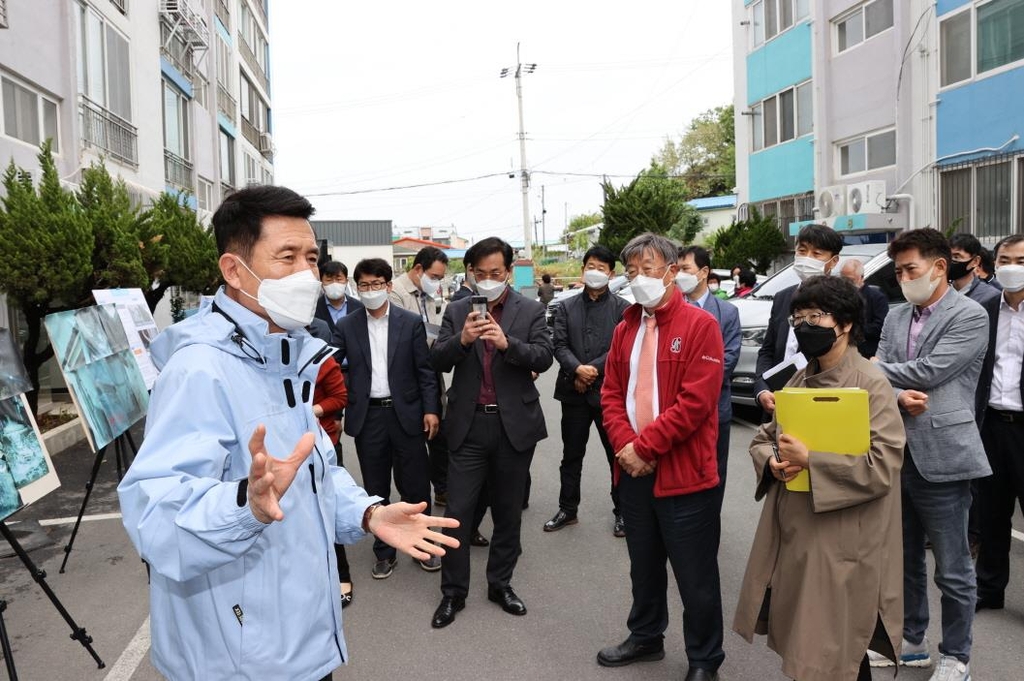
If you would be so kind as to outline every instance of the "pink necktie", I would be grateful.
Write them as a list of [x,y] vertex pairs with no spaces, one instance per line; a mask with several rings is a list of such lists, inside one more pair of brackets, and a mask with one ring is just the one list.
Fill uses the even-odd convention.
[[641,347],[638,366],[638,373],[635,391],[636,419],[638,433],[654,420],[653,406],[654,392],[654,376],[656,365],[657,348],[656,329],[656,319],[653,315],[645,319],[646,328]]

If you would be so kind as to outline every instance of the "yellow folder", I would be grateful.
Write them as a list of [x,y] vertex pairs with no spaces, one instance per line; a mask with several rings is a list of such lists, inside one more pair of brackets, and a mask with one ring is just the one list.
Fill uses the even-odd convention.
[[[787,387],[775,393],[777,422],[779,433],[789,434],[802,442],[810,452],[827,452],[851,455],[865,455],[870,447],[870,416],[868,391],[856,388],[820,389]],[[810,482],[808,472],[804,469],[786,486],[789,491],[800,492],[810,492]]]

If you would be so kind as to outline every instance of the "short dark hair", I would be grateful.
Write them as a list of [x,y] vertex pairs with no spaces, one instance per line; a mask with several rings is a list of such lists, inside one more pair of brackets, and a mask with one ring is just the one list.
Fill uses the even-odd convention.
[[307,199],[288,188],[269,185],[258,185],[239,190],[226,197],[211,218],[219,255],[232,251],[249,261],[255,245],[261,237],[263,218],[272,216],[295,217],[308,220],[316,211]]
[[898,255],[909,250],[916,249],[921,257],[928,259],[944,259],[948,268],[952,259],[949,242],[943,234],[937,230],[930,228],[920,228],[906,231],[899,234],[888,246],[888,253],[891,259],[895,260]]
[[362,276],[365,275],[372,277],[381,277],[387,282],[392,282],[393,270],[391,265],[385,260],[377,258],[359,260],[355,268],[353,274],[353,278],[358,284]]
[[440,249],[432,246],[427,246],[418,251],[413,261],[413,266],[419,265],[425,270],[431,267],[435,262],[440,261],[447,266],[449,260],[448,256]]
[[833,229],[827,225],[812,223],[801,228],[797,236],[796,241],[797,246],[803,243],[812,247],[828,251],[834,255],[838,255],[843,247],[842,237]]
[[715,281],[721,283],[721,277],[716,273],[713,270],[709,272],[707,279],[708,282]]
[[817,275],[809,278],[801,284],[794,294],[790,307],[790,315],[797,310],[816,308],[824,312],[829,312],[838,326],[851,324],[850,337],[850,345],[856,345],[863,341],[864,304],[858,289],[845,278],[826,275]]
[[320,267],[320,275],[321,279],[328,275],[334,277],[340,274],[347,278],[348,276],[348,270],[344,263],[337,261],[329,261]]
[[551,275],[546,273],[544,274],[543,274],[541,278],[543,283],[550,283],[551,281]]
[[756,286],[757,282],[756,275],[752,270],[746,269],[740,269],[739,278],[740,284],[751,286],[751,287]]
[[1011,246],[1024,241],[1024,234],[1011,234],[998,242],[991,253],[986,250],[989,256],[990,261],[988,266],[984,268],[986,272],[991,273],[994,271],[994,261],[1000,249],[1005,246]]
[[995,262],[995,253],[1005,240],[1005,239],[998,243],[993,251],[984,248],[980,256],[980,268],[984,271],[986,275],[990,276],[994,274]]
[[951,249],[956,248],[963,250],[972,258],[976,256],[980,256],[984,249],[981,243],[974,235],[966,233],[958,233],[949,238],[949,245]]
[[514,255],[512,247],[505,241],[497,237],[488,237],[471,246],[466,252],[464,258],[464,264],[468,267],[475,267],[480,260],[496,253],[502,253],[506,269],[511,269]]
[[598,244],[589,248],[584,255],[582,261],[584,267],[588,261],[593,258],[608,265],[610,269],[614,270],[617,260],[614,254],[605,246]]
[[692,255],[694,262],[698,269],[702,269],[706,267],[710,269],[711,261],[709,252],[701,246],[691,245],[691,246],[679,248],[678,260],[684,259],[688,255]]

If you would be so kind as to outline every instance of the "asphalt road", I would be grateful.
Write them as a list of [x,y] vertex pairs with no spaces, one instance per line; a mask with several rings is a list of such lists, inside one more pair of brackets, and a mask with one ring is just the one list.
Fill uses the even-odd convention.
[[[355,601],[345,612],[345,632],[352,657],[350,665],[334,674],[337,680],[423,679],[474,680],[485,678],[503,680],[682,679],[687,667],[682,643],[681,606],[673,588],[665,661],[612,669],[598,667],[595,652],[626,637],[625,620],[631,602],[625,541],[612,537],[608,474],[595,434],[591,440],[585,465],[580,523],[556,533],[543,533],[542,524],[557,510],[558,470],[561,450],[558,403],[551,399],[553,371],[539,378],[551,437],[539,445],[533,464],[533,490],[522,533],[524,550],[513,584],[530,609],[525,617],[509,616],[487,600],[484,576],[486,549],[473,549],[473,582],[467,606],[451,627],[433,631],[428,623],[440,597],[438,573],[424,573],[408,558],[401,559],[391,579],[371,580],[372,551],[368,540],[348,549],[355,580]],[[0,597],[10,602],[4,617],[12,641],[19,678],[25,681],[63,679],[151,681],[160,678],[148,661],[148,604],[146,574],[116,515],[116,478],[113,459],[104,463],[81,529],[65,575],[57,574],[71,526],[63,519],[76,514],[94,456],[83,445],[55,457],[63,488],[9,520],[44,521],[48,544],[31,552],[32,559],[48,573],[47,581],[78,623],[86,628],[107,668],[99,670],[79,644],[69,638],[70,630],[16,558],[0,558]],[[720,553],[727,657],[719,675],[726,681],[783,679],[778,658],[760,639],[750,646],[729,628],[760,507],[753,500],[753,473],[745,450],[754,430],[738,421],[733,425],[729,480],[723,512],[723,537]],[[1004,611],[980,613],[976,620],[972,670],[977,680],[1020,681],[1024,659],[1024,542],[1013,541],[1013,573]],[[938,638],[938,591],[931,586],[933,625],[929,632],[933,655]],[[913,681],[929,679],[931,670],[905,669],[899,677]],[[875,679],[891,679],[892,671],[875,670]],[[354,452],[351,441],[345,442],[346,452]],[[1024,529],[1019,515],[1015,529]]]

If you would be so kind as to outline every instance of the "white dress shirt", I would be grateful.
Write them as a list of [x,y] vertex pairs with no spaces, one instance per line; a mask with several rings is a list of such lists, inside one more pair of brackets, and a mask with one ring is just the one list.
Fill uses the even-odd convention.
[[1021,398],[1021,382],[1022,360],[1024,356],[1024,304],[1020,305],[1020,309],[1014,310],[1006,301],[1005,295],[1001,295],[997,325],[993,373],[989,401],[989,406],[999,410],[1020,412],[1024,410]]
[[388,374],[388,329],[390,310],[390,302],[386,302],[384,314],[378,319],[372,316],[367,309],[367,327],[371,358],[371,381],[369,397],[374,398],[385,398],[391,396]]
[[[646,319],[653,316],[643,309],[638,332],[630,356],[630,371],[626,396],[626,408],[629,421],[634,431],[638,433],[636,414],[636,404],[635,395],[638,373],[640,369],[639,364],[642,345],[646,330]],[[658,382],[657,375],[657,360],[652,370],[653,374],[652,378],[654,387],[653,394],[652,418],[656,419],[660,413],[659,408]],[[655,340],[657,344],[658,332],[658,327],[654,326]]]

